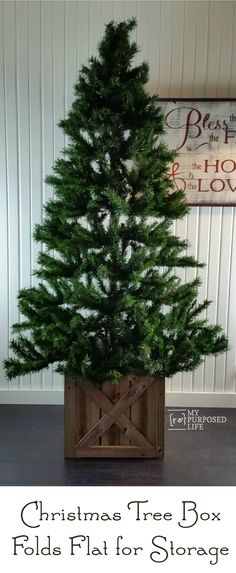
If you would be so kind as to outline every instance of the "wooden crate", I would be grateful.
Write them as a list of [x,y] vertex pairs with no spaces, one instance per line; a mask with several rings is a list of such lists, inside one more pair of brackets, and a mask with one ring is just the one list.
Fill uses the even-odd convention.
[[121,378],[119,383],[104,382],[100,390],[88,380],[65,377],[65,458],[94,457],[123,457],[148,458],[163,457],[164,451],[164,379],[160,377],[155,377],[128,375]]

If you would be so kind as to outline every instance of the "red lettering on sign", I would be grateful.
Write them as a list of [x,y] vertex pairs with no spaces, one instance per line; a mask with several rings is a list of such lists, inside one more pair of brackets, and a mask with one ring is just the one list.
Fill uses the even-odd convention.
[[[195,108],[185,108],[177,108],[170,110],[167,114],[165,119],[167,127],[171,129],[180,129],[185,128],[184,138],[181,144],[177,149],[178,150],[182,148],[190,135],[190,129],[196,126],[195,134],[193,135],[191,130],[191,138],[198,138],[202,131],[199,125],[202,117],[200,111]],[[181,125],[170,125],[169,120],[171,120],[173,113],[178,112],[179,109],[191,109],[188,113],[186,118],[186,122]]]
[[[234,137],[234,135],[229,135],[229,132],[236,133],[236,130],[228,130],[228,125],[226,120],[223,121],[211,119],[211,114],[207,112],[204,116],[197,108],[191,108],[183,106],[171,109],[165,116],[166,126],[170,129],[184,130],[183,134],[183,138],[179,146],[175,149],[180,150],[184,146],[188,139],[198,139],[203,131],[225,130],[225,143],[228,143],[228,138]],[[209,141],[204,141],[200,146],[209,145]],[[183,123],[178,119],[184,116],[185,113]]]
[[210,164],[208,160],[206,158],[205,163],[205,167],[204,171],[207,172],[208,172],[208,168],[211,167],[215,168],[215,172],[218,173],[219,169],[219,160],[217,159],[214,164]]
[[[232,139],[236,136],[233,134],[236,134],[236,130],[228,129],[226,129],[225,134],[225,138],[224,143],[227,144],[229,143],[228,139]],[[230,135],[230,133],[232,134],[234,135]]]
[[[230,159],[225,159],[221,164],[221,169],[226,173],[230,173],[236,170],[236,162],[234,160]],[[231,168],[226,169],[225,165],[227,163],[231,164]]]
[[208,189],[203,189],[202,186],[204,184],[202,179],[198,179],[198,187],[197,191],[200,192],[207,192],[210,190]]
[[[222,192],[220,191],[224,190],[225,186],[225,181],[221,179],[215,179],[210,182],[210,187],[212,191],[217,192]],[[222,186],[221,185],[221,189],[214,188],[216,183],[218,187],[218,182],[220,182]]]
[[228,184],[230,189],[232,192],[236,191],[236,186],[233,188],[232,189],[231,181],[228,179],[226,180]]

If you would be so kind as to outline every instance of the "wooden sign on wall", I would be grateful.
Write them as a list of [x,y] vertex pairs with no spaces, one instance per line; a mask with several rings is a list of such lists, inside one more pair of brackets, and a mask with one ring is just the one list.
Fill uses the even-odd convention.
[[236,205],[236,100],[160,100],[158,104],[161,108],[165,118],[165,134],[162,140],[172,149],[177,150],[178,155],[171,167],[171,176],[176,187],[185,191],[187,203],[191,205]]

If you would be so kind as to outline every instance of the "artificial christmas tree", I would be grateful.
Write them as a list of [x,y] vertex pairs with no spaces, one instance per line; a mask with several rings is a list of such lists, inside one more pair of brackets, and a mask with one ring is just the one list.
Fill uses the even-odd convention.
[[[35,273],[39,280],[35,288],[22,289],[19,294],[19,309],[27,320],[12,326],[16,337],[10,344],[15,354],[4,362],[8,378],[40,370],[56,362],[56,370],[66,375],[66,396],[73,395],[66,411],[66,455],[96,455],[98,447],[103,445],[102,456],[115,434],[114,421],[119,427],[119,441],[128,448],[132,439],[136,442],[134,455],[144,455],[145,441],[149,443],[149,455],[163,455],[163,419],[158,429],[148,420],[149,438],[142,440],[140,428],[154,403],[153,417],[163,414],[163,379],[178,371],[191,370],[198,366],[205,355],[214,354],[227,350],[227,340],[218,325],[209,326],[202,314],[209,304],[206,300],[200,305],[197,301],[199,278],[183,284],[174,273],[175,267],[195,267],[202,266],[194,258],[185,254],[187,243],[171,233],[172,220],[184,217],[188,210],[183,192],[175,189],[168,175],[169,165],[175,154],[159,141],[163,131],[163,117],[159,108],[157,96],[149,96],[144,87],[148,79],[148,63],[132,67],[132,60],[138,49],[129,36],[136,24],[135,18],[125,22],[108,24],[99,48],[99,58],[90,58],[88,67],[83,65],[75,88],[75,100],[66,118],[59,123],[71,140],[62,157],[55,162],[54,171],[45,181],[55,189],[55,197],[46,204],[44,221],[35,228],[34,239],[45,246],[38,258],[39,266]],[[86,439],[82,436],[90,415],[84,402],[84,387],[88,394],[98,401],[95,419],[90,420],[92,426]],[[111,409],[121,390],[125,385],[125,396]],[[146,405],[143,411],[144,398],[139,396],[148,389]],[[134,406],[135,397],[139,400],[138,416]],[[93,454],[87,450],[95,442]],[[78,454],[78,443],[83,452]],[[77,417],[81,422],[78,430]],[[103,442],[101,436],[107,432]],[[122,455],[121,449],[115,455]]]

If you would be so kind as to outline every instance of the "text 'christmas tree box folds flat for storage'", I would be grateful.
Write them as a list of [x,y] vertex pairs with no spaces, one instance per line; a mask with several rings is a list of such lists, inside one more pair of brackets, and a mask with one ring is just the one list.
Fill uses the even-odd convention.
[[102,384],[100,388],[94,385],[88,380],[65,377],[65,458],[95,457],[121,457],[148,458],[163,457],[164,451],[164,378],[158,377],[128,375],[121,378],[120,382],[116,384],[109,381]]

